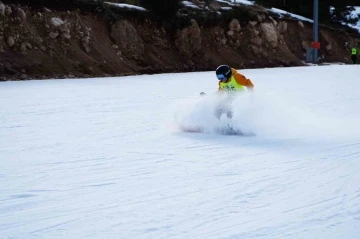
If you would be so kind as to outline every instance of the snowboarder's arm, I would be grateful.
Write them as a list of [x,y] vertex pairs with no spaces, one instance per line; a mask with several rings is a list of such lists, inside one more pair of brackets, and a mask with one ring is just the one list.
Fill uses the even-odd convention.
[[232,74],[233,74],[235,79],[238,84],[245,86],[249,89],[253,89],[254,87],[254,86],[250,79],[248,79],[244,76],[236,71],[236,70],[232,68],[231,71],[232,69]]
[[222,91],[223,90],[220,86],[220,82],[219,80],[218,87],[218,91]]

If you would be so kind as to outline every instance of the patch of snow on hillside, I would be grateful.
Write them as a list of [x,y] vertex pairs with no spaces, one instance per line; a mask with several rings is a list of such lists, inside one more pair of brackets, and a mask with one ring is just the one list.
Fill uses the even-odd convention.
[[106,4],[114,6],[121,8],[130,8],[142,11],[146,11],[146,9],[145,8],[134,5],[127,4],[117,3],[105,2]]
[[187,7],[198,9],[202,9],[191,2],[187,1],[182,1],[182,4]]
[[310,19],[299,15],[295,14],[279,9],[275,8],[272,8],[268,10],[275,13],[276,13],[282,16],[286,15],[290,15],[293,18],[298,19],[302,21],[305,21],[313,23],[313,20]]

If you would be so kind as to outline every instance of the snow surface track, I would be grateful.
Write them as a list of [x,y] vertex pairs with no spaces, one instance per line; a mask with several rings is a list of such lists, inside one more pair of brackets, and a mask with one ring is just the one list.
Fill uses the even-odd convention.
[[241,71],[255,83],[255,92],[238,100],[233,123],[241,129],[256,133],[256,137],[225,136],[212,133],[199,134],[180,132],[177,123],[198,122],[211,127],[215,124],[201,104],[212,104],[197,95],[203,90],[209,94],[216,91],[217,83],[213,72],[181,74],[170,74],[97,79],[6,82],[0,84],[0,157],[1,161],[0,182],[0,238],[208,238],[255,238],[338,239],[357,238],[360,232],[360,94],[359,66],[308,67],[247,70]]

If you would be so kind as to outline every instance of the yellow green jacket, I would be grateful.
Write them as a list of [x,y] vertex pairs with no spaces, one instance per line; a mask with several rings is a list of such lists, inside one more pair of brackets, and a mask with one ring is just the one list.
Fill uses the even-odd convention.
[[[219,91],[225,91],[229,84],[232,88],[236,89],[233,91],[239,91],[243,90],[243,86],[247,87],[249,89],[253,89],[254,87],[254,86],[250,79],[248,79],[243,75],[239,73],[233,68],[231,68],[232,73],[232,77],[230,78],[228,82],[224,83],[220,81],[219,82]],[[234,85],[235,83],[235,87]],[[234,81],[236,82],[233,82]]]

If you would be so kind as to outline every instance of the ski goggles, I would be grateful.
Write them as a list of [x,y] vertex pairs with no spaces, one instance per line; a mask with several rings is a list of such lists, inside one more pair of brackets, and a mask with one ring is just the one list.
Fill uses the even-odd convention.
[[217,76],[218,80],[222,81],[223,80],[226,78],[224,74],[220,74],[218,75]]

